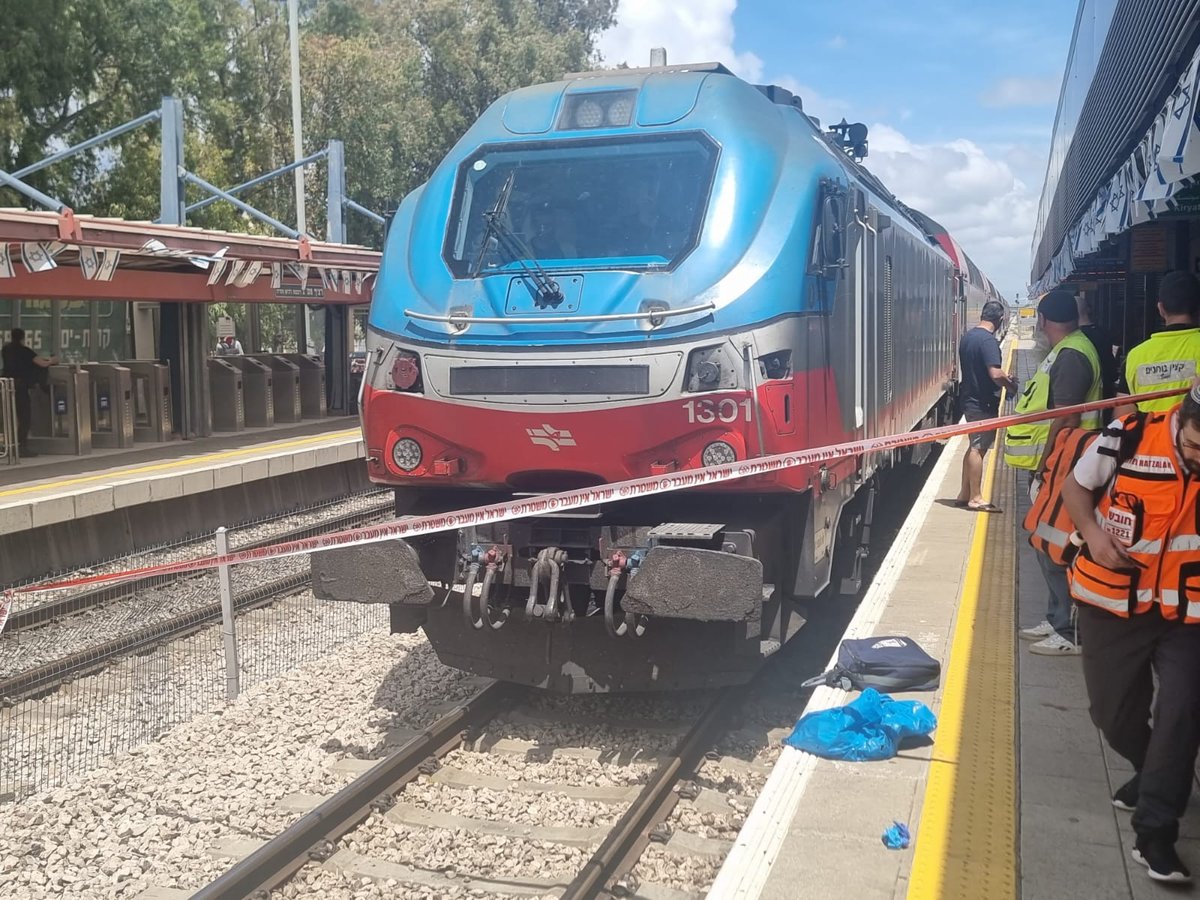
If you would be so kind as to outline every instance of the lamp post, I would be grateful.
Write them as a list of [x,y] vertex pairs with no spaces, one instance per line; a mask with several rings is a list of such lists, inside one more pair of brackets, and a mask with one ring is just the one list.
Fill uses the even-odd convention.
[[[301,93],[299,59],[299,29],[298,0],[287,0],[289,24],[293,140],[295,162],[303,158],[303,149],[301,111]],[[303,166],[295,169],[295,186],[297,221],[296,229],[302,234],[306,234],[305,198],[304,175]]]

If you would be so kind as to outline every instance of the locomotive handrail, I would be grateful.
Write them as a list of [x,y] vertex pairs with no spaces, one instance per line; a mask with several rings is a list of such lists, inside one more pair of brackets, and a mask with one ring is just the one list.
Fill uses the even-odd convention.
[[422,313],[408,309],[404,311],[406,316],[420,320],[449,324],[457,328],[464,329],[471,324],[559,324],[582,322],[597,322],[671,318],[713,310],[717,304],[711,302],[677,309],[652,309],[631,313],[573,316],[525,316],[503,317],[474,317],[464,313],[452,313],[445,315],[437,315]]

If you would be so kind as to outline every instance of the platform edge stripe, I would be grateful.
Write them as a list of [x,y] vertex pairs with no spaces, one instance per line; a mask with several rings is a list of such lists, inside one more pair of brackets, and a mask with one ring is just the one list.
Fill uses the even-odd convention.
[[202,463],[233,459],[259,452],[273,452],[359,434],[358,441],[362,441],[359,429],[348,429],[316,436],[308,436],[291,440],[274,442],[161,462],[137,467],[107,470],[95,474],[29,485],[0,491],[0,498],[100,482],[110,482],[98,486],[109,486],[132,475],[175,469]]
[[[986,628],[979,628],[980,599],[990,516],[981,516],[973,536],[967,571],[954,627],[948,664],[943,673],[944,689],[925,788],[908,881],[907,900],[938,900],[944,896],[947,862],[958,855],[951,852],[953,809],[961,768],[963,722],[970,682],[969,669],[976,638],[987,639]],[[1003,440],[997,442],[988,468],[982,493],[986,500],[991,501]],[[1015,840],[1008,844],[1010,856],[1003,866],[1003,871],[1015,870]],[[1007,773],[1010,796],[1015,796],[1015,766],[1008,766]],[[1004,370],[1010,370],[1016,344],[1009,340]],[[1010,716],[1014,716],[1015,697],[1009,697],[1008,705],[998,704]],[[997,866],[993,860],[977,867],[990,873]],[[972,896],[991,897],[985,884]]]
[[[788,824],[795,815],[819,757],[786,746],[749,814],[707,895],[708,900],[729,900],[760,897],[784,841]],[[958,435],[948,442],[879,569],[871,585],[843,634],[843,639],[867,636],[877,627],[892,592],[950,466],[966,438]],[[843,702],[847,692],[821,685],[813,693],[802,714],[830,708]],[[831,669],[838,659],[836,646],[826,666]]]

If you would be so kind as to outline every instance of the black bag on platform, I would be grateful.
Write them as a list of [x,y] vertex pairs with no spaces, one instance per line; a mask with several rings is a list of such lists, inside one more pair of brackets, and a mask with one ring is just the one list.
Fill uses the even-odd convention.
[[839,646],[837,663],[831,670],[804,682],[803,686],[810,687],[822,684],[847,690],[874,687],[883,691],[920,691],[937,689],[940,676],[940,663],[909,638],[900,636],[879,636],[867,638],[844,640]]

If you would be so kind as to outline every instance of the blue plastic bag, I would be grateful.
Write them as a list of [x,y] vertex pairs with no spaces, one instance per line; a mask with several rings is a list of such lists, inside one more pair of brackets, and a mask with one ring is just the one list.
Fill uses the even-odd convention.
[[860,696],[847,705],[810,713],[800,718],[792,733],[783,741],[787,745],[824,758],[851,761],[867,761],[888,759],[895,755],[901,742],[907,738],[928,735],[936,728],[936,718],[930,709],[918,701],[897,701],[873,688],[866,688]]

